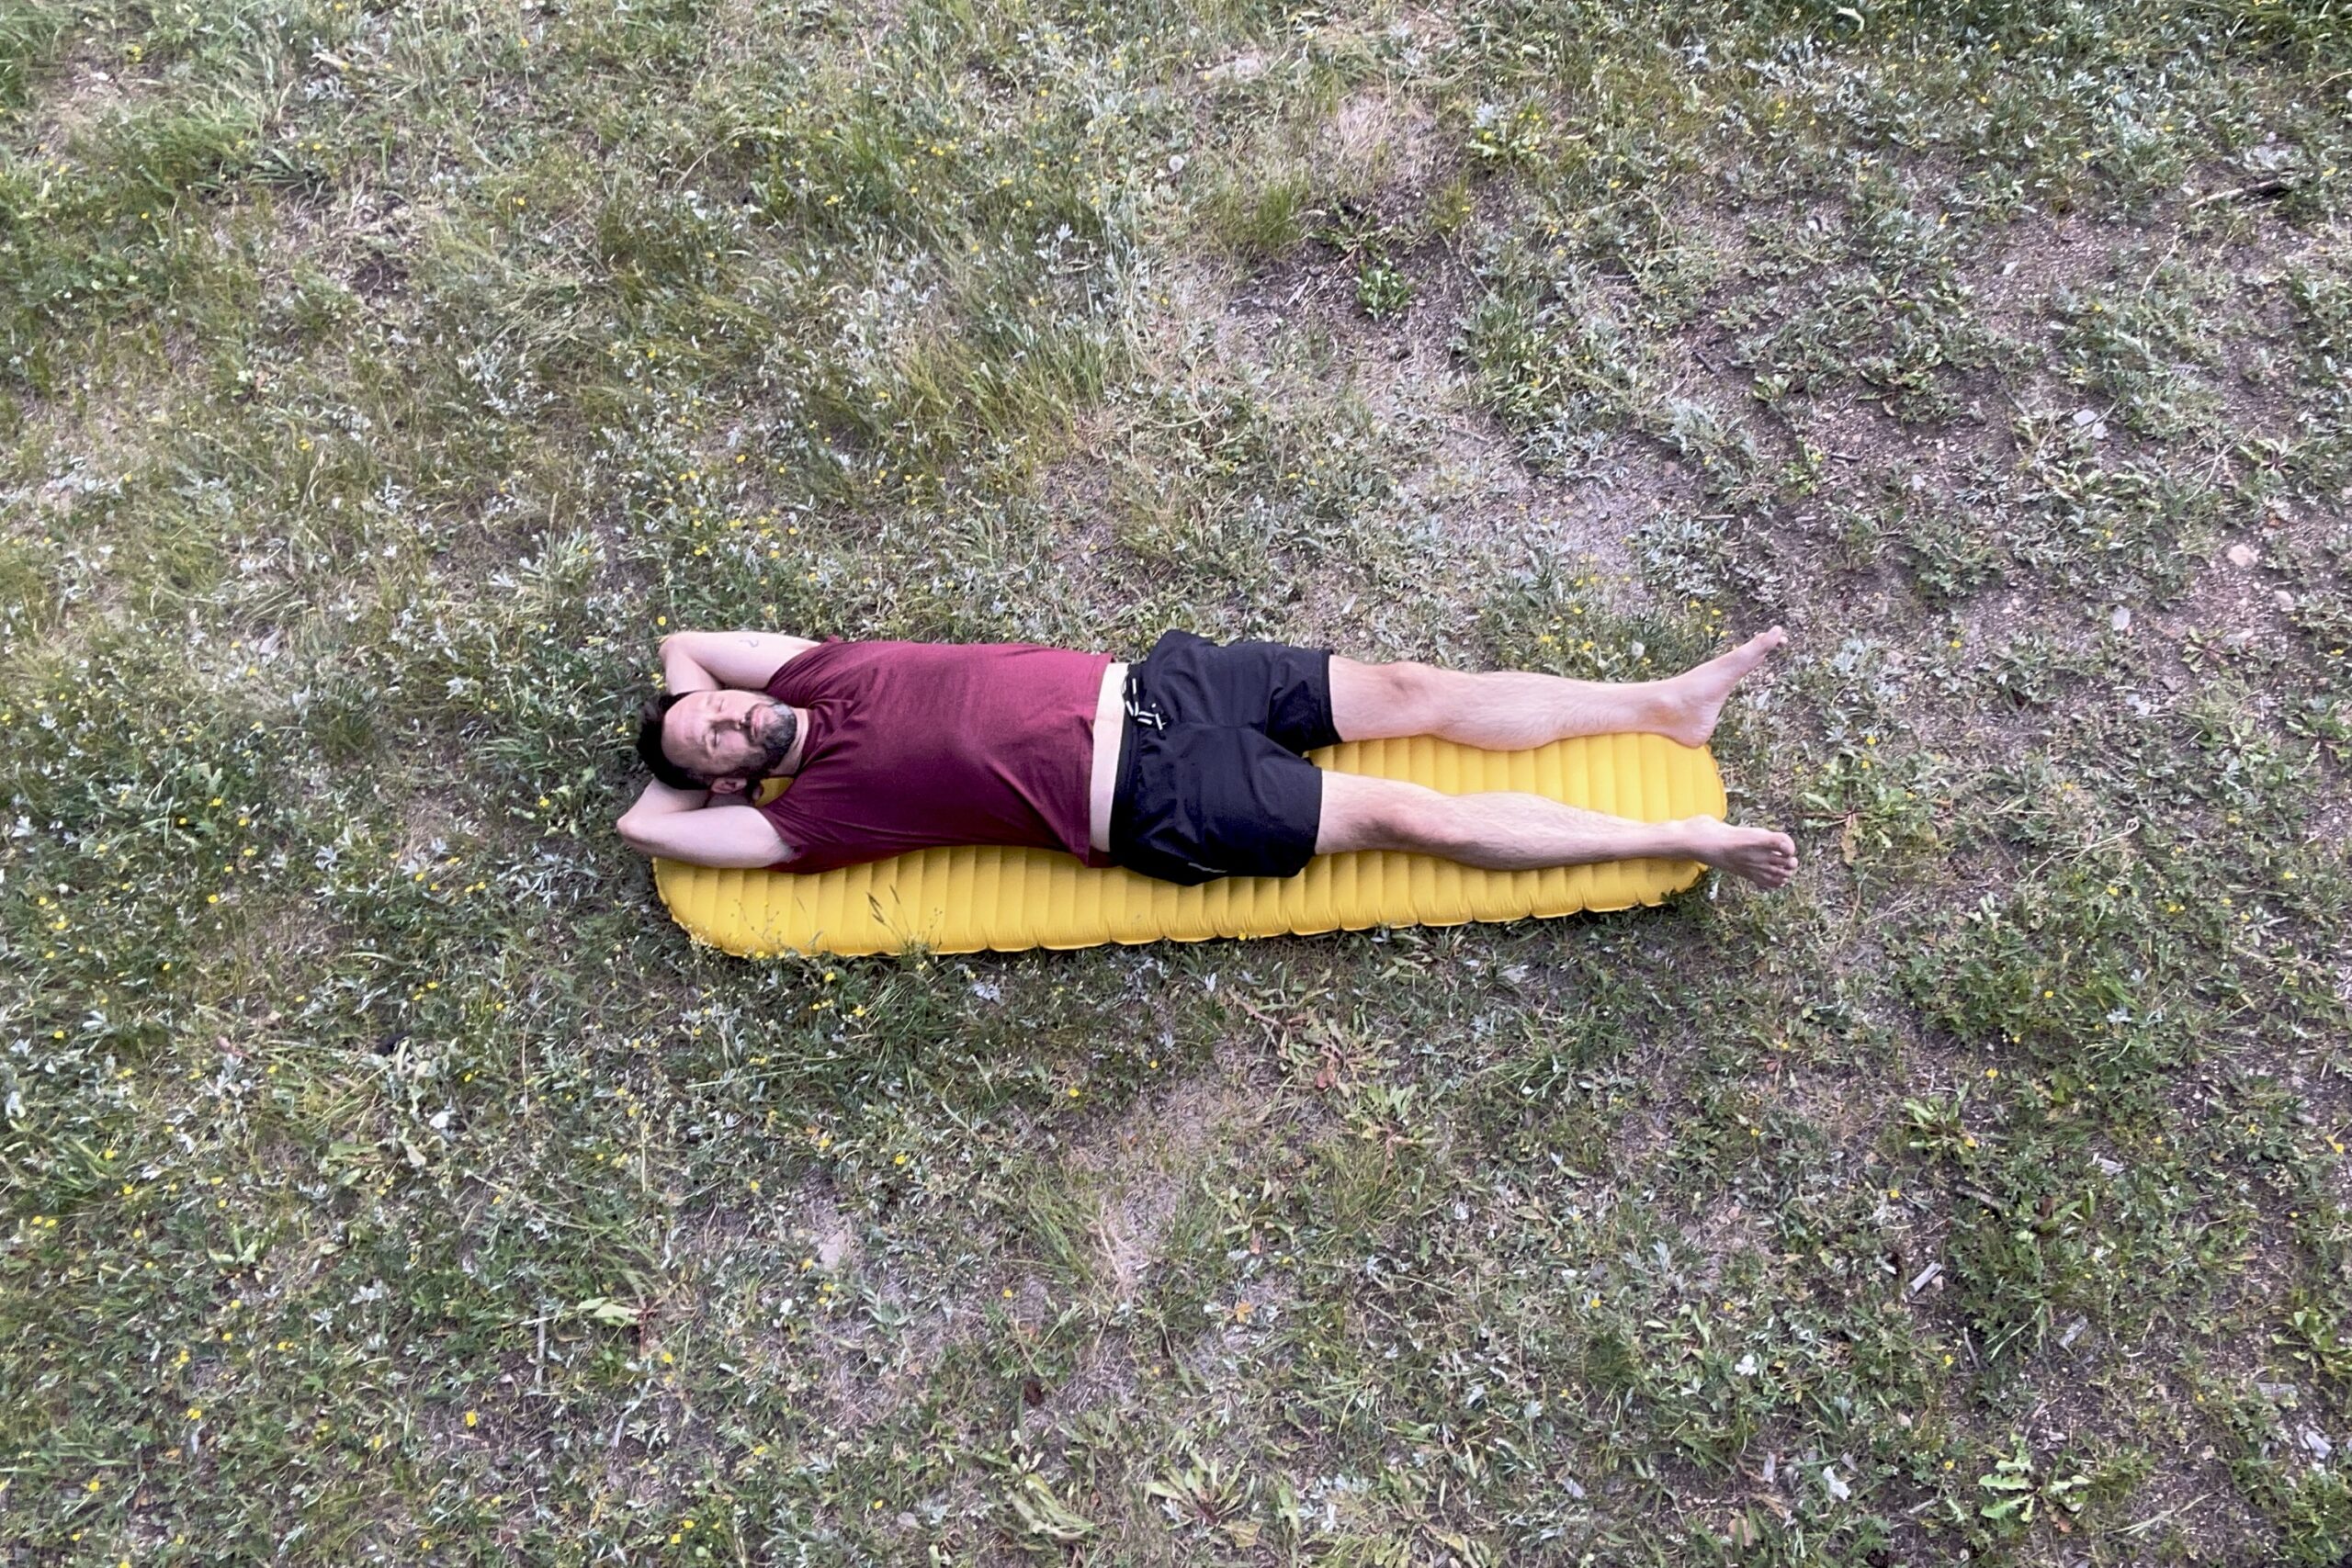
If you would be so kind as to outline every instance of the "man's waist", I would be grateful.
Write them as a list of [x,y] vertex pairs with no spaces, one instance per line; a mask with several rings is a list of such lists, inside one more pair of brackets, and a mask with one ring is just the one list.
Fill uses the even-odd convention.
[[1098,850],[1107,846],[1115,795],[1123,761],[1125,730],[1128,720],[1125,705],[1130,689],[1131,665],[1115,660],[1105,667],[1099,690],[1092,728],[1092,752],[1089,778],[1089,817],[1090,840]]

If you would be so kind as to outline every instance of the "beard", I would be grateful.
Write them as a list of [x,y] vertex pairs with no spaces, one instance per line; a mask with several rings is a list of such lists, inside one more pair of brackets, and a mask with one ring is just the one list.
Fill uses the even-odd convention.
[[757,761],[740,776],[747,785],[755,784],[779,772],[792,750],[797,737],[797,717],[789,706],[777,702],[767,707],[754,710],[750,720],[750,739],[761,749]]

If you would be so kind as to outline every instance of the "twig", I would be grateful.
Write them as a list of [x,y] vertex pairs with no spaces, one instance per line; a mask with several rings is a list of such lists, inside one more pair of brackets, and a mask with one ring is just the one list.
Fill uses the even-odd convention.
[[2182,1513],[2211,1494],[2199,1494],[2199,1495],[2164,1512],[2129,1525],[2119,1527],[2108,1533],[2132,1536],[2136,1539],[2143,1532]]
[[[2083,857],[2121,842],[2139,830],[2142,822],[2135,816],[2124,827],[2109,836],[2083,844],[2064,852],[2071,858]],[[2033,878],[2061,856],[2053,852],[2023,874],[2025,881]]]
[[2238,187],[2210,193],[2190,202],[2191,210],[2199,209],[2215,202],[2251,197],[2282,194],[2294,188],[2294,182],[2283,176],[2276,176]]
[[1276,1020],[1236,995],[1230,999],[1268,1029],[1271,1038],[1270,1043],[1278,1044],[1287,1032],[1286,1028]]

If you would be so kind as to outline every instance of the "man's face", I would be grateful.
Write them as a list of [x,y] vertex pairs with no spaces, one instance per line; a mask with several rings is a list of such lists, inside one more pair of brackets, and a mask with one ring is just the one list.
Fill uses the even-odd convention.
[[791,720],[786,705],[762,694],[733,689],[691,694],[670,708],[663,724],[663,750],[682,767],[710,780],[713,793],[736,792],[780,770],[791,749]]

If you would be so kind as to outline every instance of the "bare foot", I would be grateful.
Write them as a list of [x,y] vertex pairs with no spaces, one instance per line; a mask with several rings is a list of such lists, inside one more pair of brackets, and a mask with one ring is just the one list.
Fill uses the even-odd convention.
[[1684,745],[1695,747],[1705,743],[1715,729],[1723,705],[1737,682],[1788,640],[1783,627],[1776,625],[1732,651],[1660,682],[1665,708],[1657,730]]
[[1687,818],[1681,825],[1690,835],[1691,855],[1714,868],[1736,874],[1762,890],[1777,889],[1788,882],[1798,866],[1794,843],[1786,834],[1767,829],[1730,826],[1710,816]]

